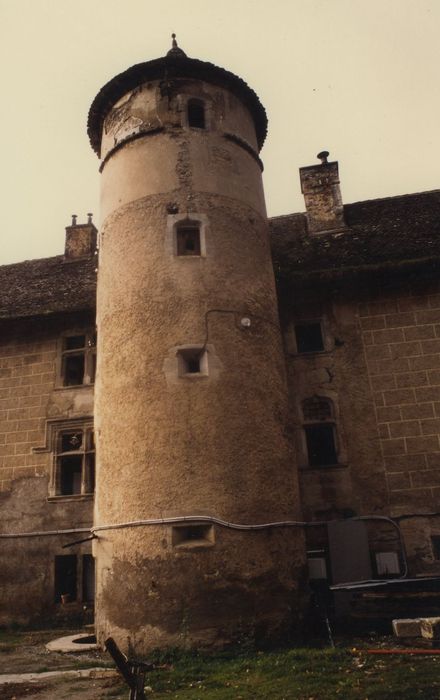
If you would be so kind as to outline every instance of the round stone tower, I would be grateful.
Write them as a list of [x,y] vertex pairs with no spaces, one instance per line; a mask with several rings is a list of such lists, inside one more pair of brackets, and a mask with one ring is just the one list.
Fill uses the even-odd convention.
[[236,529],[233,524],[260,525],[299,518],[297,477],[287,434],[287,392],[259,155],[267,127],[266,114],[256,95],[240,78],[212,64],[187,57],[173,39],[173,48],[162,58],[134,66],[110,81],[95,98],[88,117],[90,142],[102,160],[102,222],[97,302],[98,364],[96,387],[96,429],[98,468],[95,512],[97,576],[96,624],[99,641],[111,634],[123,648],[132,647],[138,654],[156,646],[224,644],[245,635],[274,640],[289,630],[298,612],[298,585],[304,561],[301,529],[282,527]]

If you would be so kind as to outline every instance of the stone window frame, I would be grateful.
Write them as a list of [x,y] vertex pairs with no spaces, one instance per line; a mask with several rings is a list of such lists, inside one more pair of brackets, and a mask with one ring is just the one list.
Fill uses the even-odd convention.
[[[90,479],[87,474],[87,457],[93,453],[94,472],[96,475],[96,449],[94,441],[94,428],[93,417],[52,421],[48,422],[47,447],[35,451],[42,452],[51,452],[52,458],[50,473],[48,501],[67,500],[86,500],[93,499],[95,491],[86,490]],[[64,494],[60,493],[61,483],[61,459],[69,453],[61,452],[61,443],[62,435],[66,433],[73,433],[81,431],[85,437],[82,442],[81,449],[69,451],[74,456],[81,456],[81,488],[80,493],[74,493]],[[93,439],[93,447],[90,447],[90,439]]]
[[[96,348],[96,329],[89,327],[76,328],[65,331],[59,337],[57,345],[56,388],[66,390],[77,389],[88,386],[93,386],[95,382],[97,353]],[[84,355],[84,362],[83,381],[78,384],[65,384],[65,362],[67,357]],[[84,346],[78,348],[66,349],[66,338],[85,336]]]
[[[174,257],[176,261],[185,261],[184,264],[188,264],[188,261],[199,261],[207,257],[207,236],[209,228],[207,215],[196,212],[187,212],[180,214],[171,214],[167,216],[167,224],[165,240],[165,244],[166,252]],[[177,232],[179,226],[186,224],[199,226],[200,246],[200,254],[194,255],[178,255]]]
[[[338,399],[336,394],[332,394],[328,393],[319,393],[309,394],[298,399],[297,412],[300,417],[299,428],[297,431],[297,439],[299,464],[300,470],[327,470],[337,468],[345,468],[347,465],[347,455],[345,443],[342,434]],[[306,426],[324,424],[332,426],[334,444],[337,461],[333,464],[311,465],[307,445]],[[304,403],[311,399],[319,399],[328,402],[330,407],[330,415],[328,419],[323,419],[322,421],[305,418],[303,411]]]

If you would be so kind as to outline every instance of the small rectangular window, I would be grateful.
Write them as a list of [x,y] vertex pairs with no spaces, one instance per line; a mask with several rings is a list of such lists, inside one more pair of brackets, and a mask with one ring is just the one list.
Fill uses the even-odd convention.
[[192,348],[182,349],[178,351],[178,366],[179,376],[192,376],[207,375],[207,354],[205,350],[199,347],[200,348]]
[[295,330],[296,344],[298,353],[320,352],[324,350],[324,343],[321,324],[320,322],[309,322],[307,323],[299,323],[294,326]]
[[189,547],[210,546],[214,545],[214,529],[212,525],[200,524],[194,524],[192,525],[176,526],[172,528],[172,542],[173,546]]
[[188,126],[201,129],[205,129],[205,109],[204,104],[201,100],[193,99],[188,100]]
[[325,466],[337,464],[338,460],[336,450],[334,435],[334,428],[332,424],[323,424],[305,425],[304,428],[306,437],[309,466]]
[[96,358],[96,337],[95,333],[87,333],[85,334],[71,335],[63,337],[63,344],[61,364],[61,384],[64,386],[77,386],[94,383],[95,378]]
[[179,226],[176,231],[177,241],[177,256],[201,256],[200,233],[200,229],[198,225],[186,225],[184,226]]

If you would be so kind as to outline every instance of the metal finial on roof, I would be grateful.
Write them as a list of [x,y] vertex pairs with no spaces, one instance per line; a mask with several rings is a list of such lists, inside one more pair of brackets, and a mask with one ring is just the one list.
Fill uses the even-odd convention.
[[329,153],[328,151],[321,151],[321,152],[317,154],[317,158],[321,160],[321,164],[323,164],[323,165],[328,163],[328,159]]
[[172,33],[172,48],[167,52],[167,56],[178,57],[186,57],[186,55],[182,49],[178,46],[175,33]]

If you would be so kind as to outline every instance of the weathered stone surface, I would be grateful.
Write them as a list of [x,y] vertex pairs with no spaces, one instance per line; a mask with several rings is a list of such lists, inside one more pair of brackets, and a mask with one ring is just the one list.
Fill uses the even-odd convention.
[[440,640],[440,617],[433,617],[429,618],[421,618],[421,633],[424,638],[437,641]]
[[404,638],[419,637],[421,634],[421,626],[422,622],[421,619],[397,619],[392,621],[394,635],[400,638]]

